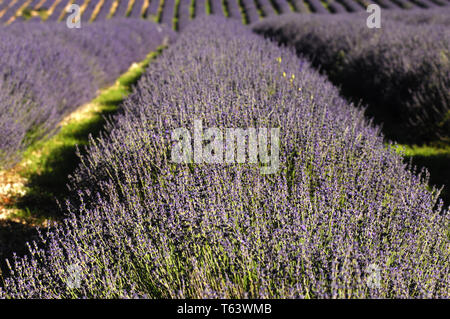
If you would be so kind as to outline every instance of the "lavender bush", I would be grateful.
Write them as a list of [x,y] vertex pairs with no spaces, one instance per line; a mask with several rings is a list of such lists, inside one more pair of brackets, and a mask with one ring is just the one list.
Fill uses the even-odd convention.
[[[313,64],[325,71],[333,82],[339,84],[347,95],[362,99],[370,105],[369,114],[383,120],[389,137],[404,142],[420,142],[440,138],[444,140],[449,138],[450,126],[450,51],[450,30],[444,24],[438,23],[417,26],[391,21],[390,16],[386,11],[383,15],[382,29],[369,29],[366,25],[366,15],[356,15],[350,14],[327,16],[312,15],[304,16],[292,14],[262,21],[254,26],[255,31],[279,42],[296,48],[297,52],[311,59]],[[424,16],[429,15],[432,21],[436,11],[430,9],[429,13],[413,11],[408,19],[408,13],[404,12],[404,19],[392,11],[392,20],[422,20]],[[450,7],[438,9],[448,16]],[[442,14],[437,15],[436,21],[440,21]]]
[[[68,203],[68,219],[42,235],[42,242],[30,246],[31,255],[21,258],[16,258],[0,292],[0,298],[72,298],[87,297],[104,298],[119,297],[178,298],[185,297],[314,298],[449,297],[450,272],[447,230],[450,216],[435,193],[427,190],[426,177],[408,171],[399,155],[384,145],[379,130],[365,120],[363,112],[340,97],[336,88],[288,49],[280,48],[253,34],[237,21],[214,18],[192,22],[172,46],[150,66],[133,93],[123,105],[123,112],[112,121],[104,137],[91,141],[87,156],[82,157],[82,164],[72,178],[71,187],[79,196],[79,202]],[[175,164],[170,160],[171,130],[181,127],[191,128],[194,118],[201,119],[205,127],[280,127],[280,169],[276,175],[260,175],[258,165],[246,164],[214,165]],[[78,269],[79,287],[67,286],[74,268]],[[369,268],[380,270],[380,281],[371,286]]]
[[0,29],[0,104],[0,122],[2,126],[0,133],[0,165],[10,164],[16,158],[15,154],[31,141],[52,132],[62,118],[77,107],[93,98],[99,88],[111,82],[129,67],[132,62],[141,60],[152,50],[162,43],[165,36],[172,36],[170,32],[147,21],[127,19],[117,20],[95,23],[71,30],[63,24],[49,23],[19,23]]

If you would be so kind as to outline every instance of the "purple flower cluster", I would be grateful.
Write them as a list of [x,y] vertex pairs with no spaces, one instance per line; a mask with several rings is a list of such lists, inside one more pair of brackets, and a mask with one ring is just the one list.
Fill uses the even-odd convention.
[[[384,145],[378,130],[365,120],[363,111],[345,101],[334,86],[291,50],[280,48],[249,31],[237,21],[215,18],[193,21],[174,44],[151,65],[103,137],[92,141],[81,165],[72,178],[71,186],[79,197],[79,202],[71,201],[67,220],[42,235],[42,242],[30,247],[31,255],[13,260],[11,272],[0,289],[0,298],[160,297],[314,298],[449,297],[450,276],[448,231],[449,215],[435,193],[427,190],[426,177],[409,172],[399,154]],[[280,169],[276,175],[261,175],[257,164],[204,165],[176,164],[170,160],[171,130],[182,127],[192,128],[194,118],[201,119],[206,127],[280,127]],[[68,284],[75,268],[80,286],[74,288]],[[379,272],[379,282],[373,283],[371,269]]]
[[0,29],[0,112],[0,165],[5,165],[15,159],[17,153],[29,142],[52,132],[63,117],[80,105],[88,101],[94,97],[98,89],[110,83],[128,68],[132,62],[142,60],[150,52],[163,42],[164,37],[171,35],[171,31],[143,20],[117,19],[85,25],[80,29],[68,29],[65,24],[47,23],[19,23]]
[[[254,31],[295,48],[298,53],[309,58],[315,66],[325,71],[333,82],[342,87],[344,95],[362,100],[369,105],[368,114],[384,123],[386,136],[401,142],[424,142],[437,139],[448,139],[450,131],[450,119],[448,115],[450,111],[450,31],[448,24],[449,6],[436,10],[416,10],[397,12],[384,12],[382,16],[382,27],[378,29],[371,29],[366,26],[367,14],[347,14],[327,16],[314,15],[302,16],[294,14],[267,19],[254,25]],[[431,24],[420,23],[431,21]]]

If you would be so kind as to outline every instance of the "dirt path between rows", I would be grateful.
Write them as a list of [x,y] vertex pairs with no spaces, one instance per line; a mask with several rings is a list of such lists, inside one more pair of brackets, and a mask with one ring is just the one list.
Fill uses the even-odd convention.
[[[32,219],[28,220],[15,216],[18,209],[14,208],[14,204],[27,194],[27,189],[28,179],[23,176],[28,167],[32,164],[30,160],[23,160],[10,169],[0,171],[0,276],[6,273],[8,268],[5,259],[10,258],[15,252],[19,256],[26,254],[28,250],[26,243],[38,239],[38,233],[35,227],[47,228],[49,224],[47,220],[40,222],[36,222]],[[59,126],[63,127],[74,121],[79,121],[87,118],[100,109],[98,103],[91,102],[82,106],[62,120]],[[33,153],[33,157],[40,158],[41,155],[38,150]]]
[[[27,193],[26,184],[27,186],[28,179],[23,176],[23,172],[32,164],[30,160],[26,161],[22,160],[11,169],[0,171],[0,221],[5,220],[10,220],[18,223],[29,224],[19,218],[10,217],[14,214],[15,210],[13,206],[16,201]],[[73,121],[81,121],[91,116],[94,112],[98,112],[101,109],[98,103],[91,102],[83,105],[67,116],[59,123],[59,129],[67,125]],[[40,157],[39,151],[34,151],[33,156],[39,159]],[[34,224],[30,224],[30,226],[46,226],[45,221],[44,224],[40,223],[39,225]]]

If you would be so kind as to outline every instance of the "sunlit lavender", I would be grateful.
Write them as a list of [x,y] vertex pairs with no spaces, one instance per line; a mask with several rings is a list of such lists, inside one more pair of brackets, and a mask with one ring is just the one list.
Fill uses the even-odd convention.
[[[192,22],[172,45],[149,66],[145,74],[101,138],[93,139],[69,185],[74,195],[67,203],[68,215],[64,222],[43,233],[41,242],[30,245],[30,255],[11,260],[11,271],[0,291],[2,298],[218,298],[448,298],[450,279],[448,227],[450,215],[435,191],[429,189],[426,173],[412,172],[390,145],[384,144],[381,132],[364,117],[364,111],[340,97],[339,90],[290,49],[278,47],[247,29],[238,21],[211,18]],[[170,131],[179,127],[192,127],[194,118],[200,118],[208,127],[280,127],[280,170],[274,175],[259,175],[259,164],[202,165],[173,163],[170,158],[172,143]],[[73,269],[79,269],[81,281],[79,289],[67,285]],[[380,279],[376,285],[370,284],[370,269],[379,269]]]

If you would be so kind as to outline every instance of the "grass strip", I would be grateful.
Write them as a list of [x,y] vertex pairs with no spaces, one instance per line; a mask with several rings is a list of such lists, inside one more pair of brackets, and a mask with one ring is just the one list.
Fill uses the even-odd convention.
[[404,155],[406,160],[409,161],[420,170],[423,167],[427,168],[430,174],[430,184],[439,188],[444,186],[441,193],[441,197],[444,201],[445,205],[450,205],[450,171],[449,167],[450,159],[450,143],[439,142],[421,145],[416,145],[398,144],[394,146],[396,150]]

